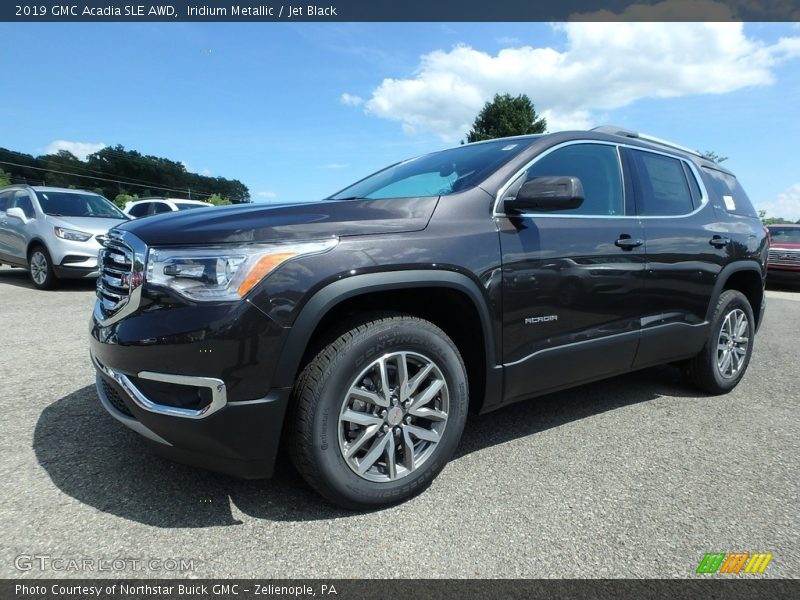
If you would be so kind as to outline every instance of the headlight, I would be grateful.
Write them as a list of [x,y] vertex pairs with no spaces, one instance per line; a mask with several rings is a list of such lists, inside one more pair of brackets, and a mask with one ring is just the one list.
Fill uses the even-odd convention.
[[298,256],[325,252],[336,246],[339,240],[332,238],[328,240],[299,243],[196,248],[151,248],[148,254],[146,280],[149,284],[165,286],[192,300],[201,301],[228,301],[241,299],[257,284],[283,263]]
[[59,238],[71,241],[78,241],[83,242],[89,240],[93,234],[71,229],[60,227],[54,227],[54,233]]

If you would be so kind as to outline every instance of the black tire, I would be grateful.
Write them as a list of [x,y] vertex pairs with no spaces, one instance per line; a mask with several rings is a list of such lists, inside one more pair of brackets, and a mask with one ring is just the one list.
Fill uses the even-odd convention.
[[37,245],[31,248],[28,257],[28,267],[32,283],[37,289],[44,290],[52,289],[56,286],[57,280],[50,255],[46,248],[41,245]]
[[[732,390],[741,380],[748,367],[753,348],[755,324],[752,308],[746,296],[737,290],[726,290],[720,295],[711,320],[709,337],[702,351],[686,363],[685,370],[688,381],[702,390],[711,394],[724,394]],[[723,352],[722,348],[723,329],[729,316],[738,314],[737,310],[741,312],[746,320],[746,332],[740,337],[748,340],[736,372],[722,373],[719,363]],[[741,344],[732,344],[740,349],[737,354],[741,351]]]
[[[401,502],[423,491],[445,466],[457,447],[466,421],[468,406],[468,388],[466,370],[457,348],[443,331],[430,322],[410,316],[388,316],[365,320],[326,345],[303,369],[294,387],[289,427],[289,453],[296,468],[309,485],[334,504],[353,510],[373,509]],[[380,360],[399,360],[399,355],[407,366],[407,381],[413,381],[414,360],[420,361],[416,373],[420,373],[425,360],[436,366],[429,378],[420,380],[418,398],[428,389],[445,384],[433,397],[437,407],[446,406],[446,416],[438,442],[427,444],[418,437],[412,453],[405,454],[404,436],[418,425],[439,428],[439,424],[412,416],[401,403],[396,407],[389,405],[386,417],[379,414],[387,410],[372,403],[360,402],[370,419],[380,419],[390,429],[385,434],[381,424],[359,452],[376,449],[382,440],[392,448],[392,455],[413,465],[415,459],[426,455],[418,447],[430,450],[419,466],[402,473],[404,461],[389,467],[389,453],[382,454],[366,475],[359,475],[352,459],[345,459],[344,451],[356,442],[355,426],[347,420],[339,421],[346,408],[355,409],[358,402],[352,394],[353,386],[373,385],[373,375],[363,376]],[[383,362],[390,384],[399,382],[399,363]],[[383,481],[368,480],[364,477],[390,477],[393,473],[396,479]],[[402,420],[397,424],[398,410],[403,412]],[[371,464],[362,454],[361,464]]]

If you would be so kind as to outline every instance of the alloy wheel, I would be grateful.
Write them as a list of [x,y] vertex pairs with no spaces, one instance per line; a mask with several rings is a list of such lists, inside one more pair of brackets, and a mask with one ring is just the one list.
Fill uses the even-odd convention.
[[372,362],[352,381],[343,402],[338,421],[339,448],[348,466],[359,476],[372,482],[391,482],[409,475],[427,461],[435,451],[447,424],[449,407],[449,391],[442,372],[432,359],[416,352],[402,351],[385,354]]
[[48,272],[48,265],[47,260],[43,253],[39,250],[37,250],[31,255],[30,268],[32,278],[37,285],[43,285],[46,279]]
[[749,342],[749,323],[744,310],[737,308],[728,313],[723,319],[718,340],[717,357],[717,368],[720,375],[726,379],[732,379],[737,376],[745,364]]

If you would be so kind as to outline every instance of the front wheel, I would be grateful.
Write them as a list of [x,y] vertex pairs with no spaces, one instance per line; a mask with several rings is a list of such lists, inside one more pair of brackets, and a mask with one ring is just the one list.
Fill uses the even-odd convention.
[[743,377],[749,363],[752,352],[755,323],[752,308],[747,298],[741,292],[734,290],[726,290],[720,295],[712,318],[709,339],[701,352],[687,363],[686,372],[689,380],[701,389],[712,394],[724,394],[733,389]]
[[35,246],[31,251],[29,257],[29,269],[32,282],[37,289],[45,290],[52,289],[56,284],[56,278],[49,253],[43,246]]
[[423,491],[443,468],[457,447],[467,415],[468,393],[466,370],[457,348],[445,333],[430,322],[410,316],[392,316],[363,322],[327,345],[303,370],[293,392],[294,419],[291,432],[290,449],[294,464],[307,482],[331,502],[350,509],[370,509],[403,501]]

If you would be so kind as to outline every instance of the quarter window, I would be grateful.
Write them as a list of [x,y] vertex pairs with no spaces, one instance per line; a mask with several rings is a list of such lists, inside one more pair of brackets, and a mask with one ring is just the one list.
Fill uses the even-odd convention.
[[575,176],[580,179],[584,192],[584,201],[580,207],[551,213],[557,215],[568,214],[591,215],[624,215],[624,200],[622,180],[616,146],[586,143],[569,145],[557,149],[546,155],[530,166],[522,177],[510,187],[505,197],[513,196],[524,182],[537,177],[550,176]]
[[691,189],[687,180],[682,161],[664,155],[647,152],[632,150],[631,154],[636,172],[638,185],[636,198],[638,214],[645,216],[662,216],[681,215],[691,213],[694,208]]
[[730,174],[708,167],[703,167],[703,171],[710,176],[711,186],[719,201],[724,201],[723,208],[729,212],[742,216],[758,218],[757,213],[744,190],[735,177]]

